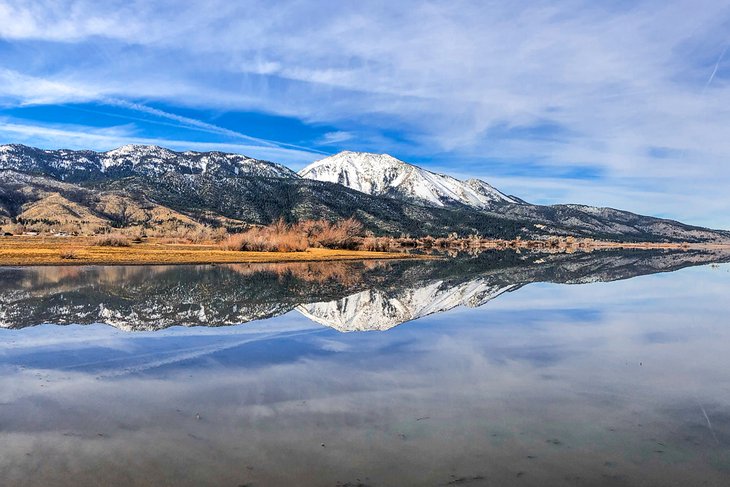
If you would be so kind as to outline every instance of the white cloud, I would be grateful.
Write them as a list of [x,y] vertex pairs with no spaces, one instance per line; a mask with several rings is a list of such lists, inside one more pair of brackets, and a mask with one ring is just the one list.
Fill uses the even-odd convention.
[[324,134],[318,141],[319,144],[326,145],[331,144],[335,144],[353,139],[355,137],[352,133],[344,131],[336,131],[330,132]]
[[14,100],[24,105],[56,103],[89,101],[100,97],[103,93],[96,91],[92,91],[85,87],[72,85],[56,80],[47,79],[26,75],[13,70],[0,68],[0,100],[4,98]]

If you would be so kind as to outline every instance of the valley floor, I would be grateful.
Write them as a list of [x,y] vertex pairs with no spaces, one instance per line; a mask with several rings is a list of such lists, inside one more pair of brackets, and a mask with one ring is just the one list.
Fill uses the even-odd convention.
[[88,265],[189,264],[239,263],[293,262],[378,259],[394,259],[413,258],[414,256],[400,253],[348,250],[336,250],[313,248],[303,252],[247,252],[223,250],[215,244],[190,244],[170,243],[162,239],[146,239],[140,243],[133,243],[127,247],[111,247],[95,245],[95,238],[89,237],[0,236],[0,266],[52,265]]

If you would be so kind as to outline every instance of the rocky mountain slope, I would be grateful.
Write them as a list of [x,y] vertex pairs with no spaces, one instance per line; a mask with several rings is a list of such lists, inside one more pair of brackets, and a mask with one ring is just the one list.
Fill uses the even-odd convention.
[[11,219],[22,222],[48,222],[58,225],[60,230],[84,226],[93,229],[115,226],[142,225],[184,225],[192,227],[201,225],[191,217],[155,202],[142,193],[123,190],[96,191],[85,187],[42,176],[37,176],[11,171],[0,171],[0,219]]

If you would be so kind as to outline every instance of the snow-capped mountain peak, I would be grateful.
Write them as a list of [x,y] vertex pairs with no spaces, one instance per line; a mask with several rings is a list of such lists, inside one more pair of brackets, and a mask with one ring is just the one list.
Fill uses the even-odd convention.
[[443,207],[458,204],[479,208],[486,208],[502,203],[519,203],[519,201],[500,192],[484,181],[474,179],[462,181],[450,176],[433,172],[405,162],[387,154],[379,154],[345,151],[313,163],[299,172],[301,177],[322,181],[337,183],[365,193],[380,196],[386,196],[414,201],[431,206]]

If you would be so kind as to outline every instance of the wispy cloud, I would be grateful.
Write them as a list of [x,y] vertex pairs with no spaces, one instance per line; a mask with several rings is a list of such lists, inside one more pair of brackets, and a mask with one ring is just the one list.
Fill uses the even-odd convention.
[[0,100],[4,99],[15,104],[24,105],[62,103],[70,101],[82,101],[93,100],[103,94],[96,91],[91,91],[81,86],[75,86],[56,80],[48,79],[27,75],[14,70],[0,68]]
[[335,144],[353,139],[354,135],[352,133],[344,131],[336,131],[330,132],[324,134],[317,142],[322,145]]

